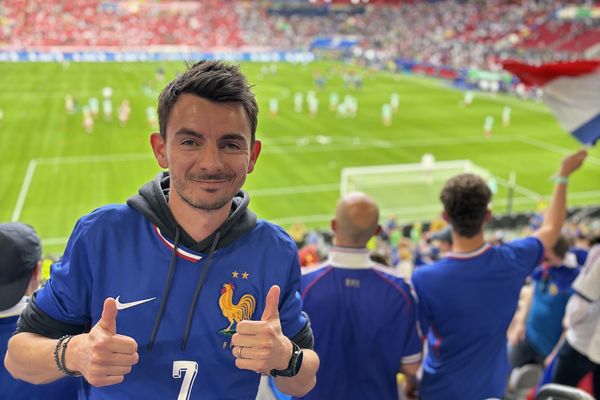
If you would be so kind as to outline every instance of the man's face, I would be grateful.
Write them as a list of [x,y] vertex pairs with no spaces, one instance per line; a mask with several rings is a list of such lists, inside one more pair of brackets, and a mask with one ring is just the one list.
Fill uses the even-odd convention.
[[261,148],[259,140],[251,146],[250,122],[242,105],[235,103],[219,103],[210,101],[191,94],[182,94],[171,110],[166,129],[166,142],[157,134],[153,134],[151,141],[155,156],[160,166],[169,169],[171,181],[171,189],[169,203],[172,207],[186,204],[196,209],[211,211],[229,207],[232,199],[242,186],[248,173],[252,172]]

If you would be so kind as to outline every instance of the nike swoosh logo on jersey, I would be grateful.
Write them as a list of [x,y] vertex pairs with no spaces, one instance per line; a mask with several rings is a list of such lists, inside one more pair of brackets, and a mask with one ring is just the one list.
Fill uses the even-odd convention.
[[155,297],[131,302],[123,303],[119,302],[120,296],[116,296],[118,297],[114,300],[116,301],[117,310],[122,310],[142,304],[153,300],[157,298]]

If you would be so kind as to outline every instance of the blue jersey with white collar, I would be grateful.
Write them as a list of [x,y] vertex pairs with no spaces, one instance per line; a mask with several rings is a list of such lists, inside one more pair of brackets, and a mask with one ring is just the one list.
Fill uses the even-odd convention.
[[368,249],[333,247],[326,263],[317,268],[304,270],[301,279],[302,296],[305,310],[310,317],[315,339],[315,351],[319,354],[320,360],[316,387],[301,399],[309,400],[332,399],[356,400],[371,399],[398,399],[398,390],[396,376],[403,364],[414,364],[421,360],[422,343],[418,333],[416,304],[408,284],[401,278],[393,275],[391,270],[370,261]]
[[181,349],[188,311],[201,273],[206,264],[207,254],[195,252],[182,246],[179,247],[174,279],[153,349],[148,351],[148,343],[163,295],[174,244],[139,212],[127,205],[103,207],[80,219],[71,236],[61,264],[55,264],[48,284],[36,294],[36,305],[51,317],[62,322],[79,325],[93,326],[101,317],[104,300],[108,297],[118,298],[122,308],[117,315],[117,333],[134,338],[138,344],[139,361],[121,384],[98,388],[87,385],[80,393],[80,398],[101,399],[157,398],[164,399],[254,399],[260,376],[252,371],[237,369],[230,347],[231,333],[228,328],[235,329],[235,311],[243,301],[251,311],[253,320],[260,320],[268,291],[273,284],[281,286],[280,315],[283,333],[292,338],[307,324],[301,313],[302,304],[299,293],[300,270],[294,243],[282,229],[261,219],[250,231],[213,253],[205,284],[198,299],[186,348]]
[[537,238],[530,237],[499,246],[486,245],[471,253],[450,253],[444,258],[430,265],[420,267],[414,273],[412,278],[417,297],[423,326],[427,331],[428,352],[423,365],[423,376],[419,392],[422,399],[441,400],[452,399],[475,400],[503,397],[510,369],[507,356],[506,332],[516,310],[520,291],[526,278],[540,262],[544,251],[543,246]]

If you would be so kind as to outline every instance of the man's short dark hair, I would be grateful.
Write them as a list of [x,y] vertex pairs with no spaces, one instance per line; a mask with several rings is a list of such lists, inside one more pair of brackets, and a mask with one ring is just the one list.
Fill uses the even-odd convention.
[[218,61],[208,61],[204,60],[192,65],[184,73],[168,84],[160,94],[158,104],[158,114],[160,135],[166,141],[166,129],[170,113],[179,96],[185,92],[215,102],[231,102],[241,104],[244,108],[249,120],[251,131],[251,141],[254,142],[257,125],[258,106],[254,95],[245,77],[237,66]]
[[475,236],[481,232],[491,197],[491,192],[485,181],[477,175],[465,173],[450,179],[445,185],[440,194],[440,199],[443,204],[446,213],[454,231],[464,237],[470,238]]

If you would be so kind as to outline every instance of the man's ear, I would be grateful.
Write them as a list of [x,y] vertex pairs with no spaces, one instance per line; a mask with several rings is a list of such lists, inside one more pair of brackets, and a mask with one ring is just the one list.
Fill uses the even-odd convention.
[[43,263],[40,259],[34,268],[32,275],[32,279],[35,279],[36,283],[39,285],[40,280],[41,282],[42,274],[42,269]]
[[150,135],[150,143],[153,150],[154,155],[157,162],[161,168],[166,169],[168,168],[168,160],[166,154],[166,145],[165,141],[160,134],[155,132]]
[[446,211],[442,211],[441,215],[442,219],[446,222],[449,222],[449,218],[447,213]]
[[250,154],[250,158],[248,168],[248,173],[254,172],[253,171],[255,166],[258,158],[260,154],[262,145],[260,141],[259,140],[255,140],[253,145],[252,146]]
[[377,228],[373,236],[378,236],[382,231],[382,229],[381,225],[378,224]]
[[36,263],[36,264],[32,272],[31,278],[30,279],[29,284],[26,290],[25,295],[30,296],[32,295],[34,291],[38,289],[40,285],[42,276],[42,262],[41,260]]
[[492,216],[492,212],[488,209],[485,214],[484,218],[484,222],[489,222],[487,221],[491,220]]

